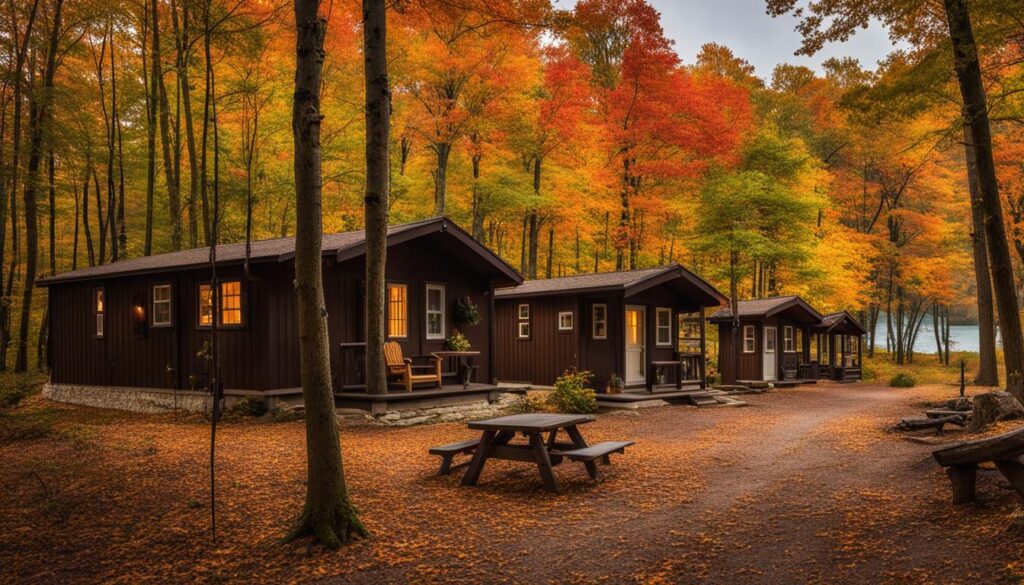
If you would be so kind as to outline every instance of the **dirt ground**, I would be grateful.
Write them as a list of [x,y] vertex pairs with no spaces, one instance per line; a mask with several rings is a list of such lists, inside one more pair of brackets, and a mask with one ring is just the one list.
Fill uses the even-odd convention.
[[556,497],[543,491],[535,468],[510,462],[489,462],[477,488],[459,487],[459,475],[436,477],[437,461],[426,454],[427,447],[474,436],[463,423],[396,429],[365,427],[343,429],[342,444],[353,498],[373,537],[333,553],[301,543],[284,546],[278,541],[301,506],[304,490],[304,439],[302,423],[232,423],[220,427],[218,542],[210,543],[207,495],[208,428],[199,419],[176,423],[170,415],[148,416],[48,404],[35,397],[26,408],[46,410],[56,417],[52,432],[0,445],[0,583],[96,582],[586,583],[1018,583],[1024,576],[1024,540],[1005,532],[1018,503],[993,472],[980,474],[981,503],[954,508],[946,476],[930,458],[931,447],[886,430],[901,417],[919,414],[926,402],[952,397],[952,387],[932,386],[897,390],[879,386],[821,384],[748,397],[749,407],[704,409],[673,406],[604,415],[582,429],[588,441],[634,439],[638,444],[614,460],[602,484],[590,483],[581,464],[564,464],[555,470],[565,493]]

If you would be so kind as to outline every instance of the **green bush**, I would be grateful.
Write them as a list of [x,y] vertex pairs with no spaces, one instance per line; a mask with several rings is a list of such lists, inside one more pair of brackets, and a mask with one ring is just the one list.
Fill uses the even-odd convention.
[[550,393],[546,392],[533,392],[520,395],[510,408],[514,413],[521,414],[543,412],[554,412],[554,406],[550,398]]
[[469,351],[471,348],[471,343],[461,332],[455,329],[450,337],[445,341],[445,345],[448,350],[455,351]]
[[890,379],[889,384],[890,387],[901,388],[910,388],[916,385],[914,378],[908,374],[904,373],[898,373]]
[[560,412],[574,414],[586,414],[594,412],[597,408],[596,395],[595,391],[587,386],[593,374],[588,371],[578,371],[574,368],[570,368],[555,380],[555,390],[551,395],[550,400],[553,406]]
[[268,409],[266,403],[262,397],[256,396],[245,396],[234,402],[230,409],[230,413],[242,417],[260,417],[267,413]]
[[861,377],[862,381],[868,381],[877,380],[878,376],[877,372],[872,368],[863,367],[862,370],[862,375]]

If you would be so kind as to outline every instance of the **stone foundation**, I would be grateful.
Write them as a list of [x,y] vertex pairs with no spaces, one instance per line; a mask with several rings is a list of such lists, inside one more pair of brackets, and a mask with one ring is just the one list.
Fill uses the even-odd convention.
[[486,400],[481,400],[463,404],[388,412],[377,416],[365,415],[375,423],[382,426],[395,426],[399,427],[426,424],[467,421],[506,415],[520,397],[513,394],[501,394],[497,401],[490,403]]
[[[205,393],[181,390],[177,391],[153,388],[115,387],[47,383],[43,388],[42,394],[45,398],[58,402],[103,408],[107,408],[144,413],[154,413],[169,412],[175,409],[194,412],[205,412],[209,410],[209,395]],[[229,397],[225,401],[230,404],[233,399]]]

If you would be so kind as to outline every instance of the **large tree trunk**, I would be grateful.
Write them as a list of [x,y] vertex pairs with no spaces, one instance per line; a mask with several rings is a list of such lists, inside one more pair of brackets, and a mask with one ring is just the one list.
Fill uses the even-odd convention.
[[[1024,345],[1014,284],[1012,263],[1004,225],[992,150],[991,133],[984,84],[966,0],[943,0],[953,48],[955,67],[963,101],[963,118],[969,130],[970,144],[973,148],[984,219],[985,234],[989,253],[990,269],[1002,337],[1005,368],[1009,380],[1011,375],[1023,373],[1024,367]],[[1024,389],[1017,383],[1007,389],[1019,400],[1024,398]],[[1013,380],[1022,380],[1018,374]]]
[[171,0],[172,24],[176,46],[176,75],[184,118],[184,126],[190,178],[190,188],[187,204],[189,220],[189,246],[195,248],[198,244],[198,215],[196,202],[199,191],[198,159],[196,145],[191,98],[191,90],[188,72],[190,43],[188,26],[189,2],[184,2],[181,11],[181,21],[180,25],[176,0]]
[[33,92],[30,108],[30,129],[28,166],[24,196],[26,231],[26,269],[20,318],[18,345],[15,366],[16,372],[26,372],[28,368],[28,340],[30,319],[37,266],[38,239],[37,206],[37,189],[40,179],[40,170],[43,154],[43,139],[47,131],[46,125],[49,119],[47,112],[52,93],[62,18],[63,0],[55,0],[42,86],[38,93]]
[[344,477],[331,378],[327,320],[322,278],[322,191],[320,128],[322,118],[320,107],[321,78],[324,55],[323,45],[327,22],[318,15],[319,0],[295,0],[296,42],[296,71],[292,120],[294,141],[294,166],[296,201],[295,276],[300,344],[300,368],[306,414],[307,481],[305,507],[287,540],[310,534],[326,547],[335,548],[354,537],[366,534],[349,500]]
[[985,213],[978,180],[976,159],[969,131],[965,126],[964,131],[965,151],[972,219],[972,231],[971,235],[975,277],[979,325],[979,367],[974,382],[976,386],[999,386],[996,356],[995,327],[992,286],[985,233]]
[[147,126],[147,162],[144,248],[143,253],[146,257],[152,254],[153,245],[155,180],[156,172],[156,97],[157,91],[156,78],[150,74],[148,63],[147,39],[150,19],[149,14],[150,2],[143,2],[142,37],[141,49],[142,77],[144,89]]
[[366,373],[367,391],[372,394],[383,394],[387,392],[386,368],[383,347],[385,340],[385,276],[389,198],[389,172],[390,94],[387,66],[386,35],[386,12],[384,0],[363,0],[363,11],[366,136],[366,178],[365,199],[366,263],[365,295],[366,313]]
[[435,201],[434,216],[438,217],[446,214],[446,207],[447,169],[452,145],[449,143],[437,143],[432,146],[437,158],[437,166],[434,172],[435,188]]

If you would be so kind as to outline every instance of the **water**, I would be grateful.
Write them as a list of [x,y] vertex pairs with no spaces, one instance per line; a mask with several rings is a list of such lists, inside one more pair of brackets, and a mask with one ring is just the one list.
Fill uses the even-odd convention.
[[[977,325],[950,325],[950,352],[960,351],[973,352],[979,352],[979,331]],[[931,320],[926,318],[915,341],[914,352],[919,353],[936,353],[937,348]],[[875,345],[877,349],[886,350],[886,329],[885,314],[879,316],[876,330]]]

